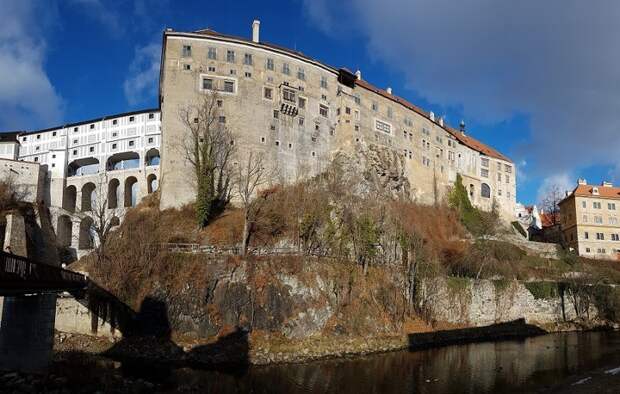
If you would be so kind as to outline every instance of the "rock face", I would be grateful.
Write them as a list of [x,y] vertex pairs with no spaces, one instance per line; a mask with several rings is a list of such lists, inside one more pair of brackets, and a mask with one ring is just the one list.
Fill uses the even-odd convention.
[[393,150],[373,145],[361,147],[352,154],[341,152],[336,153],[333,162],[332,169],[342,172],[342,177],[353,185],[358,195],[381,195],[395,199],[410,199],[410,183],[405,173],[404,158]]
[[[160,288],[150,295],[165,307],[165,316],[172,331],[186,337],[201,338],[225,334],[238,327],[286,339],[298,340],[323,335],[338,337],[376,337],[402,334],[417,331],[406,326],[409,309],[406,302],[406,285],[399,266],[371,267],[365,277],[359,267],[327,259],[289,257],[270,257],[249,261],[230,259],[204,259],[205,276],[185,284],[182,291]],[[424,310],[428,322],[453,324],[462,327],[478,327],[520,319],[547,329],[558,329],[566,321],[587,319],[596,323],[602,318],[617,320],[619,310],[601,317],[596,300],[586,304],[586,309],[578,317],[570,293],[559,293],[557,284],[549,282],[525,283],[514,281],[472,280],[460,278],[439,278],[422,283],[419,310]],[[71,320],[81,316],[90,323],[90,317],[74,311]],[[620,301],[620,288],[607,287],[614,294]],[[76,327],[87,327],[72,320],[71,324]]]

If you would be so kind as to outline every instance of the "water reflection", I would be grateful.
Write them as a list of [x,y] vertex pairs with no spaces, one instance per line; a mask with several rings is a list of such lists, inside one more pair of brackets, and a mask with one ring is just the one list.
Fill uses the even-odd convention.
[[400,393],[405,392],[428,393],[461,393],[528,392],[544,389],[572,375],[614,363],[620,365],[620,332],[595,332],[591,333],[570,333],[549,335],[517,341],[471,344],[419,351],[405,351],[353,359],[333,360],[297,365],[286,365],[250,368],[241,376],[223,372],[212,372],[183,369],[175,370],[173,376],[180,388],[201,388],[208,392],[228,393],[237,392],[280,393]]

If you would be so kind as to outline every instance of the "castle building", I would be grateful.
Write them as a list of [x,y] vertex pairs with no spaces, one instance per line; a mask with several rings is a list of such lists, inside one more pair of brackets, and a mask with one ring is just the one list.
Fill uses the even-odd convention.
[[4,137],[0,142],[0,176],[4,178],[13,177],[20,186],[27,188],[28,199],[46,204],[50,209],[54,228],[60,245],[71,248],[80,256],[80,251],[92,249],[93,235],[89,233],[91,219],[88,214],[94,209],[97,195],[102,195],[107,202],[108,208],[121,211],[133,206],[144,196],[158,189],[161,134],[160,113],[158,109],[141,111],[114,115],[40,130],[0,135]]
[[583,179],[579,179],[576,188],[571,192],[559,203],[560,211],[560,222],[563,239],[569,247],[574,249],[581,256],[602,259],[620,259],[620,253],[620,188],[614,186],[608,182],[603,182],[600,186],[590,185]]
[[383,149],[398,154],[411,185],[412,198],[421,203],[432,203],[443,198],[460,173],[474,205],[489,211],[495,203],[502,217],[514,218],[516,191],[516,168],[510,159],[466,134],[463,123],[458,130],[447,125],[442,118],[419,108],[396,95],[391,88],[381,89],[363,80],[360,72],[353,73],[343,68],[335,68],[295,51],[259,40],[260,23],[254,20],[251,39],[228,36],[208,29],[188,32],[163,31],[159,94],[160,108],[121,114],[41,130],[0,134],[0,177],[14,176],[31,189],[33,198],[49,206],[59,243],[80,253],[93,247],[89,216],[97,196],[106,196],[109,209],[127,209],[161,185],[160,208],[179,207],[194,200],[195,190],[191,166],[180,146],[188,135],[179,116],[180,109],[216,92],[219,119],[233,134],[239,158],[250,152],[261,152],[285,182],[292,182],[322,172],[337,152],[353,152],[370,147]]
[[180,108],[199,101],[207,94],[217,92],[221,109],[219,118],[235,135],[235,143],[242,158],[249,151],[262,152],[288,182],[321,172],[337,151],[352,151],[372,145],[398,152],[404,161],[406,172],[412,186],[413,199],[422,203],[431,203],[442,198],[460,173],[473,203],[480,208],[490,210],[494,202],[503,217],[513,219],[516,205],[516,167],[510,159],[466,134],[463,126],[457,130],[447,125],[442,118],[424,111],[396,95],[391,88],[381,89],[363,80],[360,72],[352,73],[343,68],[334,68],[298,52],[260,41],[259,21],[253,21],[251,40],[222,34],[207,29],[190,32],[177,32],[167,28],[163,35],[162,60],[160,75],[160,97],[162,124],[161,208],[178,207],[193,200],[195,185],[185,176],[192,167],[179,153],[179,142],[187,138],[187,132],[178,115]]

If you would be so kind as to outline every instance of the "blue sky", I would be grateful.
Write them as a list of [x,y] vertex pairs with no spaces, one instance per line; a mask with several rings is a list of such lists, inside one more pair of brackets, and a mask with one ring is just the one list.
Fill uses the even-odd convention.
[[565,190],[571,187],[579,175],[594,183],[607,179],[615,182],[620,170],[620,131],[616,125],[620,107],[620,52],[616,49],[619,33],[620,3],[603,0],[590,7],[577,0],[503,2],[479,0],[455,3],[449,0],[365,0],[349,1],[310,0],[235,2],[130,0],[0,0],[0,130],[34,129],[106,115],[157,106],[157,88],[161,33],[165,27],[188,31],[209,27],[221,32],[249,37],[252,19],[261,19],[261,39],[296,49],[332,65],[362,70],[363,78],[380,87],[392,87],[394,92],[419,106],[444,116],[454,126],[464,118],[469,134],[509,155],[519,166],[518,200],[528,203],[536,202],[548,186],[555,183]]

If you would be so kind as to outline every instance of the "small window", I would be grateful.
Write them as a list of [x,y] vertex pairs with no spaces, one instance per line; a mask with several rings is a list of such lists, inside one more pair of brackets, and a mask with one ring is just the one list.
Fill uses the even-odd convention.
[[608,203],[608,209],[611,210],[616,210],[616,208],[615,203]]
[[94,152],[94,147],[89,147],[89,152],[92,153]]
[[118,135],[118,133],[117,132],[113,132],[112,135],[112,137],[117,137]]
[[285,88],[284,90],[283,88],[283,98],[285,101],[289,101],[294,103],[296,100],[296,95],[294,90]]
[[118,123],[118,121],[119,120],[115,119],[112,121],[112,125],[117,125]]
[[312,151],[311,155],[313,156],[311,157],[315,157],[316,156],[316,152]]
[[226,117],[224,116],[219,116],[219,123],[223,123],[222,124],[226,123]]
[[90,127],[91,130],[95,128],[95,125],[93,124],[91,124]]
[[112,148],[113,150],[117,149],[117,145],[115,142],[113,145],[112,143]]
[[300,97],[298,99],[298,105],[300,109],[305,109],[306,105],[306,98]]
[[282,73],[286,75],[290,75],[290,68],[288,63],[283,63],[282,66]]
[[275,144],[277,146],[281,145],[280,144],[280,141],[277,141],[276,139]]
[[148,139],[148,143],[153,143],[154,141],[153,137],[149,137]]
[[225,81],[224,84],[224,91],[229,93],[233,93],[234,91],[234,82],[232,81]]
[[134,116],[130,116],[129,118],[129,122],[134,122],[135,121],[135,117]]
[[378,109],[378,104],[377,102],[373,102],[372,105],[372,109],[373,111],[377,111]]
[[303,80],[305,80],[305,73],[304,69],[300,67],[297,74],[298,79]]
[[41,135],[37,135],[36,138],[38,140],[42,139],[41,138]]
[[319,114],[324,117],[328,117],[328,107],[324,105],[321,104],[319,107]]
[[235,52],[232,50],[227,50],[227,56],[226,58],[227,62],[232,63],[236,62],[235,61]]
[[23,137],[22,140],[23,141],[27,141],[27,137]]
[[376,130],[381,131],[388,134],[391,134],[391,126],[390,124],[377,119],[375,121],[375,126]]
[[230,75],[236,75],[236,70],[234,69],[230,69]]
[[328,87],[327,82],[327,78],[325,76],[321,76],[320,83],[321,88],[326,88]]
[[261,137],[261,143],[265,143],[265,137]]
[[582,201],[582,208],[586,208],[587,205],[586,201]]
[[250,78],[252,77],[252,73],[250,72],[245,72],[244,74],[246,78]]
[[74,127],[73,131],[76,132],[78,132],[78,127]]
[[506,163],[504,167],[505,171],[505,172],[510,173],[512,172],[512,166],[511,166],[507,164]]
[[183,66],[183,70],[188,71],[192,70],[191,69],[191,65],[189,64],[184,64]]
[[34,157],[34,161],[37,162],[39,161],[39,158],[38,157]]
[[215,60],[217,59],[217,52],[216,48],[212,47],[211,46],[208,50],[208,59]]
[[56,158],[56,154],[52,154],[52,159],[55,159]]
[[217,107],[222,107],[223,105],[223,101],[221,100],[217,100]]
[[289,149],[292,149],[293,147],[293,146],[290,142],[288,145]]
[[487,178],[489,177],[489,171],[490,170],[482,168],[484,169],[481,169],[481,176]]
[[599,202],[593,202],[593,208],[596,209],[601,209],[601,203]]
[[273,97],[273,89],[269,87],[265,87],[264,90],[264,98],[267,99],[271,100]]
[[274,110],[273,113],[273,117],[277,119],[278,117],[279,119],[279,112],[278,110]]
[[135,144],[136,143],[132,140],[131,139],[128,143],[129,147],[133,147]]
[[192,53],[191,52],[191,46],[189,45],[183,45],[182,52],[182,56],[185,57],[191,57]]
[[301,126],[305,125],[304,124],[304,119],[303,117],[299,117],[298,120],[298,124]]
[[390,118],[390,120],[393,116],[393,112],[392,108],[388,108],[387,113],[388,118]]
[[489,167],[489,159],[487,158],[481,158],[481,166],[485,167]]
[[72,154],[74,155],[72,156],[76,156],[78,153],[78,151],[77,150],[73,150]]
[[274,60],[270,58],[269,57],[266,61],[266,68],[273,71],[274,69]]
[[252,54],[250,54],[246,53],[244,56],[244,64],[247,65],[253,65],[253,63]]
[[73,144],[78,144],[78,139],[74,139],[73,142]]
[[148,118],[149,119],[151,120],[154,119],[154,115],[153,113],[149,113]]
[[40,146],[36,146],[35,149],[37,151],[41,150],[40,149]]

